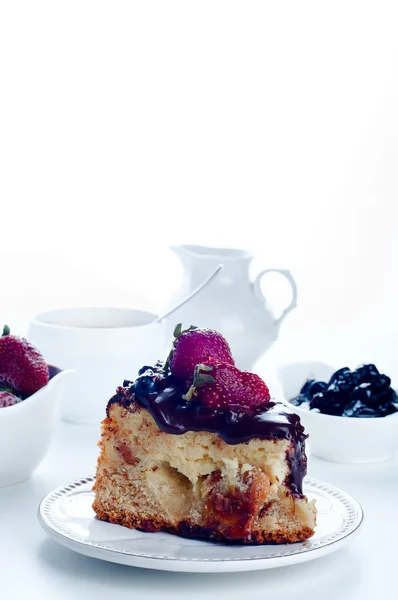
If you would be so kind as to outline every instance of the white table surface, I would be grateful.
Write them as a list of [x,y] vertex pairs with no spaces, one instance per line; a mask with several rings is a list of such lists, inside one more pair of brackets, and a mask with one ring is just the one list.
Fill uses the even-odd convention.
[[[96,560],[74,553],[48,538],[38,524],[36,513],[41,498],[53,488],[70,480],[95,473],[99,427],[73,424],[61,421],[57,425],[53,443],[47,456],[29,481],[0,490],[0,598],[6,600],[23,598],[36,599],[88,599],[161,598],[165,600],[217,598],[228,600],[241,597],[280,600],[292,597],[296,600],[364,600],[378,598],[398,599],[396,542],[398,535],[397,507],[398,503],[398,461],[360,466],[334,464],[309,456],[308,474],[340,487],[355,497],[362,504],[365,514],[365,521],[358,535],[349,546],[327,557],[290,567],[246,573],[222,574],[198,574],[172,573],[133,568]],[[282,346],[276,345],[273,355],[279,361]],[[294,345],[290,344],[290,352],[295,353]]]

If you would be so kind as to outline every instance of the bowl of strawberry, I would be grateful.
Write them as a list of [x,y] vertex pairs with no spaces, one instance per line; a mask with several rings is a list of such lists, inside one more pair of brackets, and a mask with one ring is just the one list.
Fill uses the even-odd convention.
[[50,444],[58,406],[65,388],[73,375],[73,371],[61,371],[55,367],[48,365],[39,350],[24,338],[11,334],[10,329],[5,325],[0,340],[0,487],[14,484],[29,478],[45,456]]
[[389,376],[380,372],[374,364],[364,364],[352,369],[346,366],[336,370],[330,366],[319,362],[301,362],[283,366],[278,369],[279,380],[284,400],[300,417],[309,435],[309,446],[312,454],[327,460],[345,463],[366,463],[392,460],[398,449],[398,395]]

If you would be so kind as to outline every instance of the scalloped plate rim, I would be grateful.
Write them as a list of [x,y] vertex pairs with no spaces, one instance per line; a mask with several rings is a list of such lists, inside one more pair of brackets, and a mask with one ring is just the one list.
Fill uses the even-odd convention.
[[[190,557],[186,558],[139,552],[125,551],[111,547],[107,544],[96,543],[88,540],[79,539],[77,535],[67,531],[48,515],[57,503],[63,499],[75,496],[83,491],[90,493],[91,489],[84,489],[95,482],[95,475],[75,479],[57,487],[45,495],[38,507],[38,520],[44,531],[56,541],[73,551],[93,558],[126,565],[150,569],[185,572],[214,572],[247,571],[283,567],[316,559],[336,551],[354,538],[364,521],[363,509],[357,500],[336,486],[311,477],[306,477],[305,486],[307,492],[316,492],[317,488],[328,496],[337,497],[340,502],[347,504],[354,514],[350,522],[336,531],[332,540],[322,543],[322,538],[316,541],[317,547],[299,546],[292,544],[295,548],[289,552],[276,552],[272,555],[266,556],[262,555],[222,558]],[[210,544],[214,547],[220,546],[224,548],[229,547],[215,542],[207,542],[195,540],[201,544]],[[229,548],[257,548],[262,546],[234,545]],[[160,532],[174,540],[179,537],[168,533]],[[155,534],[141,532],[143,536],[150,536]],[[304,543],[311,543],[311,539]]]

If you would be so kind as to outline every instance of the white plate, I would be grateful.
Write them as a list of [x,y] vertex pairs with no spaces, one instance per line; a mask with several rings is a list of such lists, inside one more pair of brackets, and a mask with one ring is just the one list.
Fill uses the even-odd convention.
[[358,502],[344,492],[326,483],[306,477],[305,492],[310,499],[315,498],[318,510],[318,522],[314,536],[306,542],[287,545],[231,545],[188,539],[162,532],[153,533],[141,532],[98,520],[91,507],[94,495],[91,490],[96,477],[88,477],[71,482],[52,491],[41,502],[38,513],[40,523],[45,531],[57,541],[74,551],[95,558],[137,567],[186,572],[212,572],[245,571],[281,567],[311,560],[335,551],[351,540],[363,521],[363,512]]

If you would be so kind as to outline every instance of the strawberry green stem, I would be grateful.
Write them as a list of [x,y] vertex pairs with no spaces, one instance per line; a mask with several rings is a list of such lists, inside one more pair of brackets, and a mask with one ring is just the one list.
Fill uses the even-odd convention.
[[197,388],[193,385],[191,385],[187,393],[182,396],[182,398],[188,402],[192,400],[196,395],[197,394],[196,389]]
[[4,336],[6,336],[10,334],[10,330],[9,326],[5,324],[3,328],[2,338]]
[[182,323],[180,323],[176,325],[174,330],[173,335],[177,340],[180,335],[181,335],[182,329]]
[[182,398],[187,401],[191,401],[197,394],[197,388],[208,384],[215,383],[215,379],[211,375],[200,372],[203,371],[208,372],[213,370],[213,367],[208,365],[203,364],[199,364],[195,366],[193,382],[188,391],[187,394],[183,395]]

